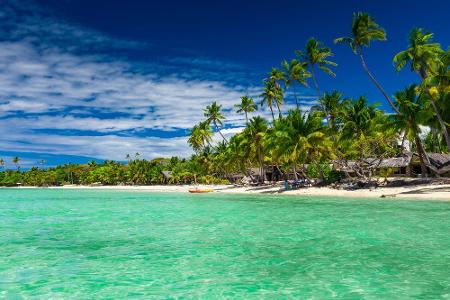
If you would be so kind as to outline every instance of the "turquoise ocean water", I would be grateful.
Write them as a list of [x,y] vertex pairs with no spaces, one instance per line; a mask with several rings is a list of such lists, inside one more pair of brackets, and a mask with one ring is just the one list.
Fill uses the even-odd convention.
[[318,198],[211,194],[197,195],[184,194],[79,190],[49,190],[1,189],[0,194],[0,299],[94,299],[167,299],[184,298],[220,299],[224,298],[247,299],[450,299],[450,202],[440,202]]

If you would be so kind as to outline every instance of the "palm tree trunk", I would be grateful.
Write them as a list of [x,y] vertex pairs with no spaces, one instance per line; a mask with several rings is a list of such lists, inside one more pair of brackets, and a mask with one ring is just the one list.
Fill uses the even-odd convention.
[[425,153],[420,139],[418,135],[415,136],[415,141],[420,162],[421,168],[421,177],[424,178],[427,176],[427,171],[426,166],[424,161]]
[[246,110],[245,112],[246,124],[248,124],[248,114]]
[[444,122],[438,108],[436,103],[430,93],[428,93],[430,96],[431,103],[435,112],[437,118],[444,135],[446,142],[449,153],[450,151],[450,138],[449,133],[447,127]]
[[[435,100],[433,96],[430,92],[429,89],[426,89],[428,94],[430,97],[431,103],[435,112],[437,118],[443,132],[446,142],[448,150],[449,152],[450,150],[450,138],[449,133],[447,127],[444,122],[437,106]],[[420,68],[419,71],[419,75],[423,81],[425,80],[427,76],[426,72],[424,68]]]
[[216,122],[214,122],[215,127],[218,132],[226,143],[228,143],[228,141],[221,132]]
[[265,178],[264,165],[262,156],[262,152],[261,149],[259,149],[258,154],[258,158],[260,166],[260,180],[263,184],[265,180]]
[[296,169],[296,164],[295,161],[292,168],[294,174],[294,178],[297,182],[298,181],[298,177]]
[[272,115],[273,121],[274,122],[275,121],[274,114],[271,104],[269,107]]
[[279,119],[283,118],[282,117],[281,111],[279,106],[278,102],[275,102],[279,113]]
[[318,101],[321,96],[320,90],[318,84],[317,80],[315,75],[314,66],[311,66],[311,73],[313,80],[318,96]]
[[297,95],[295,85],[295,81],[292,86],[293,88],[294,97],[296,102],[296,106],[298,110],[300,109]]
[[403,155],[404,153],[404,146],[407,135],[407,131],[408,132],[406,129],[403,135],[401,144],[400,155]]
[[368,75],[370,79],[381,92],[388,102],[393,109],[396,113],[400,114],[399,110],[397,108],[392,101],[389,96],[381,86],[376,80],[368,68],[366,64],[363,56],[361,50],[358,51],[358,52],[361,62],[362,65],[364,69]]

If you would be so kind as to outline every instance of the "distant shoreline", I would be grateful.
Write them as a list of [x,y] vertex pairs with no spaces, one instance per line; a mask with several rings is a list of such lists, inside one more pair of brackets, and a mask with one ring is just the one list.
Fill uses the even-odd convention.
[[[311,187],[279,192],[283,188],[279,185],[267,186],[251,186],[245,187],[229,185],[198,185],[201,187],[205,187],[214,189],[214,193],[233,194],[250,194],[255,195],[259,194],[268,195],[320,196],[350,198],[368,198],[377,199],[381,198],[393,200],[397,199],[401,199],[441,201],[450,201],[450,184],[425,184],[421,185],[417,185],[401,187],[391,187],[367,188],[352,190],[348,190],[336,189],[328,187]],[[193,187],[193,185],[163,185],[141,186],[97,186],[75,185],[48,187],[48,189],[84,189],[101,190],[124,191],[157,192],[168,192],[179,193],[188,192],[188,189]],[[15,187],[12,189],[33,189],[38,187],[25,186],[23,187]]]

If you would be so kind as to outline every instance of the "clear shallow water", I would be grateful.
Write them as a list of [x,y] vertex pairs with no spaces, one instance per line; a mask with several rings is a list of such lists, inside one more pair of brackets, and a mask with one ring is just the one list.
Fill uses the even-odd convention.
[[0,191],[0,298],[126,298],[246,298],[299,298],[328,299],[332,297],[350,299],[450,299],[450,203],[438,202],[367,200],[353,200],[265,196],[164,194],[131,192],[72,190],[4,190]]

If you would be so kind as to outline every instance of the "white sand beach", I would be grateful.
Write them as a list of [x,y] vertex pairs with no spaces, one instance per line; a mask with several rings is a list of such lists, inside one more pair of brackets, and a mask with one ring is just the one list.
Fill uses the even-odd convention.
[[[210,188],[214,189],[214,193],[243,194],[265,194],[280,195],[321,196],[351,198],[356,198],[360,197],[367,198],[404,199],[433,200],[446,201],[450,201],[450,184],[423,184],[421,185],[399,187],[383,187],[368,189],[346,190],[327,187],[315,187],[301,188],[296,190],[282,191],[281,185],[266,186],[242,187],[230,185],[199,185],[200,188]],[[193,185],[165,185],[143,186],[94,186],[68,185],[60,187],[50,187],[50,189],[88,189],[128,191],[155,192],[187,192]]]

